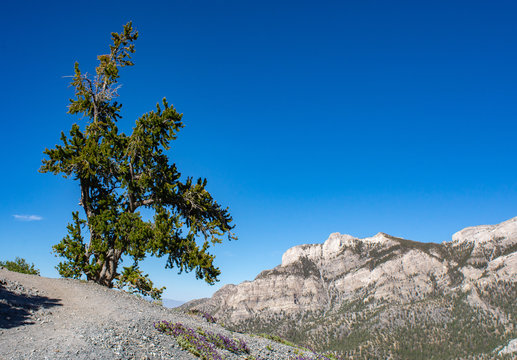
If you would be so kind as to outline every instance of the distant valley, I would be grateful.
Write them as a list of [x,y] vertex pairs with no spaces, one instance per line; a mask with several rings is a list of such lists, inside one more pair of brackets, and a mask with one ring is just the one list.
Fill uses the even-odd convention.
[[362,239],[333,232],[324,243],[295,246],[284,253],[281,264],[272,269],[261,272],[254,280],[235,285],[226,285],[209,298],[188,302],[181,308],[205,311],[215,316],[231,330],[255,333],[270,333],[317,350],[330,350],[343,357],[421,359],[470,357],[483,359],[501,355],[510,358],[512,351],[517,351],[517,217],[499,224],[469,227],[454,234],[451,241],[442,243],[423,243],[395,237],[382,233]]
[[184,301],[176,300],[172,299],[162,298],[162,303],[164,307],[171,308],[175,308],[180,306],[184,304],[186,302]]

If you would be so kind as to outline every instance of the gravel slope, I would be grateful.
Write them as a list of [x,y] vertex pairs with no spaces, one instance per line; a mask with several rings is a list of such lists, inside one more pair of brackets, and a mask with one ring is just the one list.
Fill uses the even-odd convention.
[[[132,295],[100,286],[96,284],[67,279],[54,279],[11,272],[0,267],[0,359],[168,359],[189,360],[198,358],[181,349],[173,337],[158,332],[153,325],[157,321],[179,322],[194,329],[199,327],[218,333],[243,339],[251,350],[251,355],[265,359],[279,360],[288,359],[294,355],[293,348],[266,339],[231,332],[216,324],[209,324],[201,318],[153,304]],[[229,360],[246,358],[224,351],[219,352]]]

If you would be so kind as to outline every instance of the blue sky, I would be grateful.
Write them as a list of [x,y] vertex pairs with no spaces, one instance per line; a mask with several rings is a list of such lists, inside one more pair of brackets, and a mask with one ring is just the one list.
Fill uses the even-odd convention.
[[208,296],[223,285],[253,279],[261,270],[279,265],[283,251],[298,244],[323,242],[332,231],[363,237],[382,232],[419,241],[447,242],[454,232],[471,225],[498,223],[517,215],[517,105],[517,4],[513,1],[290,1],[151,1],[69,2],[11,1],[0,4],[0,74],[2,80],[0,150],[2,165],[0,219],[0,261],[21,256],[40,267],[43,276],[58,277],[50,247],[64,237],[73,210],[78,210],[79,188],[74,181],[38,172],[45,148],[57,144],[61,130],[67,132],[77,119],[66,114],[68,99],[73,95],[68,83],[76,60],[84,71],[93,72],[98,54],[106,53],[111,34],[131,19],[141,36],[136,43],[135,66],[122,71],[120,99],[124,106],[120,128],[129,132],[135,119],[165,97],[184,115],[185,126],[169,155],[184,175],[208,178],[208,189],[219,202],[230,207],[239,241],[226,242],[214,249],[222,275],[218,284],[210,287],[189,274],[177,275],[176,270],[164,270],[164,259],[151,259],[142,265],[157,285],[166,286],[165,297],[183,300]]

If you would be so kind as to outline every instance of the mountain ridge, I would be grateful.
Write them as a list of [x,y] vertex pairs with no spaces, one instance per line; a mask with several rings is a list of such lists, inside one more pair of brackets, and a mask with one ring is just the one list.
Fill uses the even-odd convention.
[[[274,331],[279,336],[323,350],[330,350],[354,356],[362,351],[374,356],[401,356],[404,339],[399,333],[407,332],[409,328],[422,326],[435,335],[429,353],[443,350],[445,338],[453,336],[447,327],[459,322],[476,334],[464,335],[477,344],[474,348],[462,348],[459,337],[456,346],[463,350],[446,349],[464,355],[483,354],[490,349],[501,347],[517,335],[515,300],[517,296],[516,276],[517,272],[517,216],[499,224],[468,227],[455,233],[450,241],[439,243],[425,243],[396,237],[380,232],[373,236],[361,239],[333,232],[322,244],[305,244],[292,247],[283,254],[281,264],[272,269],[261,271],[254,280],[235,285],[226,285],[209,298],[187,303],[182,308],[196,309],[208,312],[219,318],[229,327],[239,331],[260,332]],[[388,345],[364,333],[373,328],[397,345]],[[471,324],[472,318],[483,326]],[[437,329],[445,323],[447,329]],[[491,331],[499,335],[490,337]]]

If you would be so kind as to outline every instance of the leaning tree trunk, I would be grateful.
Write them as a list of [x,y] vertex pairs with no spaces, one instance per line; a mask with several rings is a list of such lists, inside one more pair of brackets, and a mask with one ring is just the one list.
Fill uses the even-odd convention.
[[98,261],[98,263],[101,267],[99,271],[91,276],[91,280],[101,285],[111,288],[113,287],[113,282],[118,275],[117,271],[118,263],[121,257],[122,251],[117,249],[110,249],[107,254],[103,262]]

